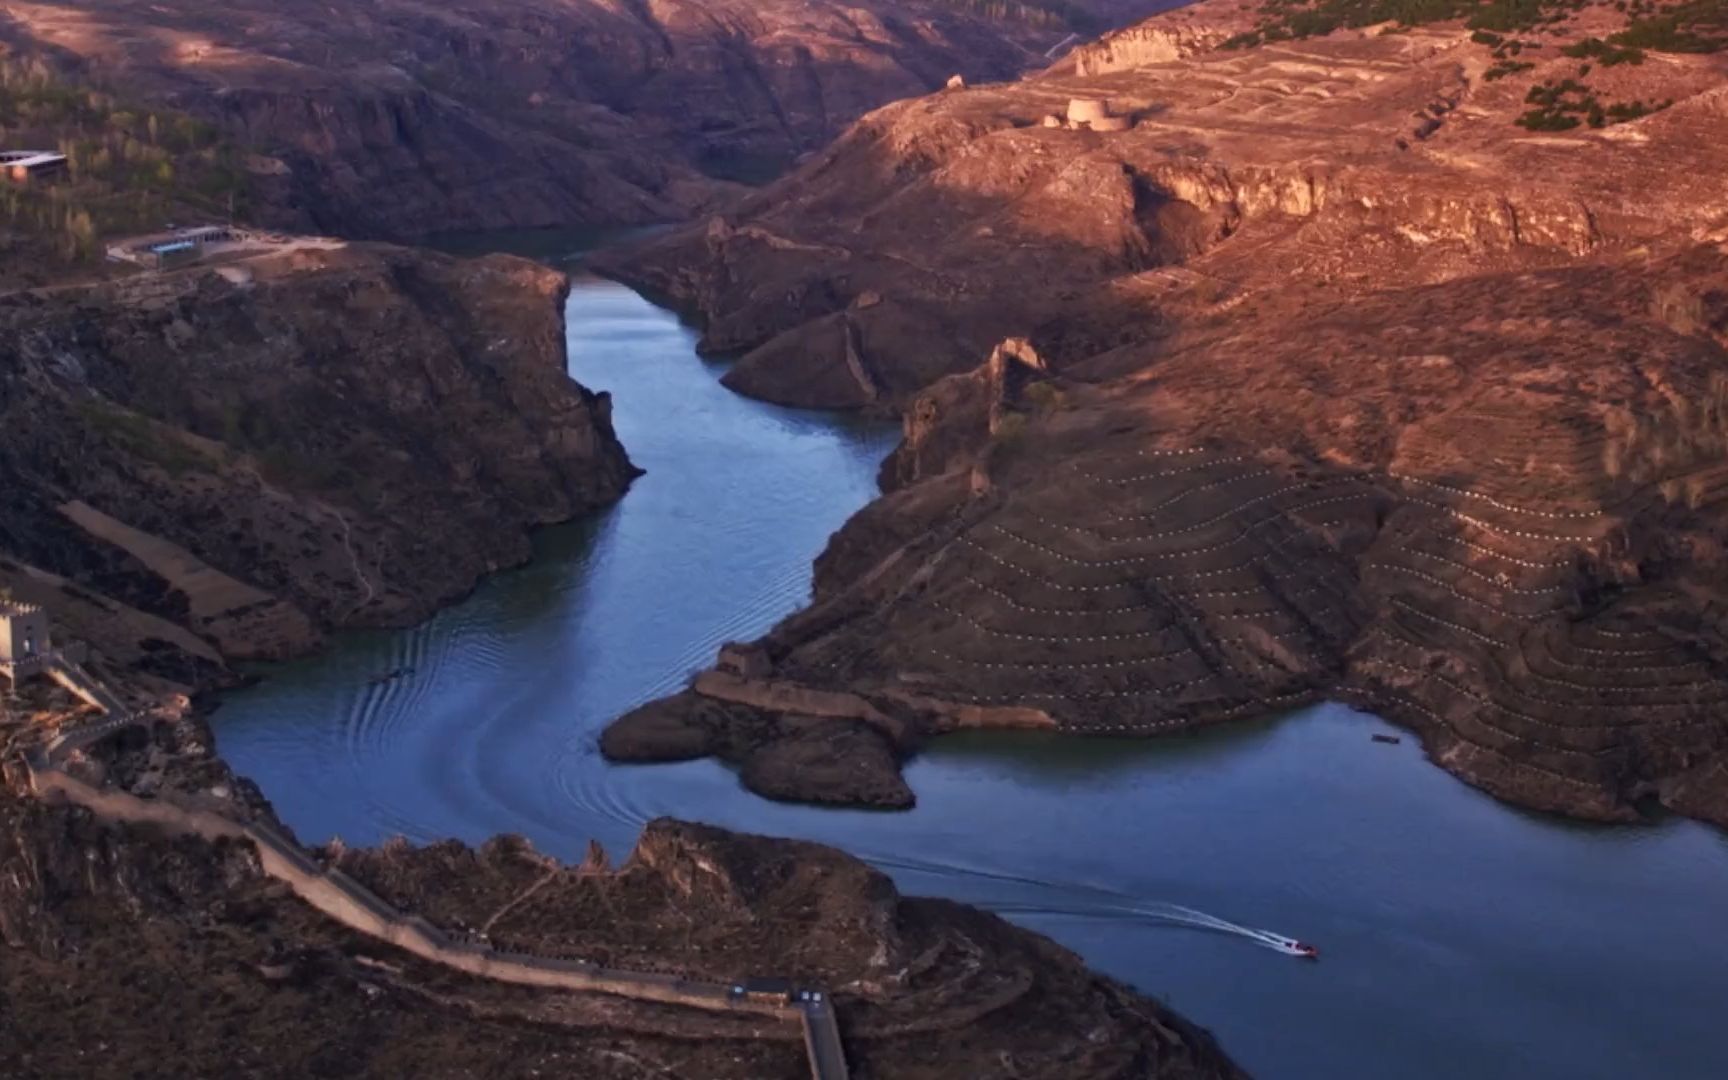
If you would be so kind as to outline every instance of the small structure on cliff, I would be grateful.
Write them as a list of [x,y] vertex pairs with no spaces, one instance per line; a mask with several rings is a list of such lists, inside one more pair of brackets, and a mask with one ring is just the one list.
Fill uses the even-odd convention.
[[126,262],[152,269],[164,269],[200,261],[214,246],[249,239],[249,235],[225,226],[206,226],[132,238],[108,247],[107,256],[111,261]]
[[1107,102],[1097,99],[1076,98],[1070,100],[1067,107],[1067,120],[1072,125],[1090,124],[1109,115]]
[[50,151],[28,150],[0,151],[0,170],[7,178],[16,183],[29,183],[64,174],[68,171],[67,155]]
[[1066,117],[1067,125],[1070,129],[1109,132],[1129,130],[1133,125],[1131,117],[1112,115],[1107,100],[1086,98],[1076,98],[1069,101]]
[[0,598],[0,670],[15,686],[23,680],[42,672],[53,654],[47,613],[39,606]]
[[205,225],[122,239],[108,246],[105,253],[109,260],[157,270],[217,261],[229,263],[249,258],[300,249],[332,249],[342,247],[343,241],[323,237],[286,235],[249,230],[226,225]]

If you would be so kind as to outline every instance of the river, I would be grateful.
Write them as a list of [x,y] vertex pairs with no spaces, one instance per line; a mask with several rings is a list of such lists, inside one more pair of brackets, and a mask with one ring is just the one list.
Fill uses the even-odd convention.
[[[1279,720],[1153,743],[998,735],[949,737],[907,768],[919,807],[898,815],[777,805],[750,795],[715,761],[629,768],[606,764],[594,745],[600,727],[627,707],[675,689],[727,639],[751,637],[809,598],[810,563],[832,531],[874,494],[874,470],[896,435],[882,425],[760,405],[723,390],[718,365],[695,357],[693,332],[620,285],[581,277],[568,300],[570,373],[588,387],[613,391],[618,434],[646,473],[618,506],[591,521],[542,532],[533,564],[489,579],[467,600],[409,631],[344,633],[320,657],[264,668],[265,681],[228,697],[214,718],[221,752],[255,781],[304,840],[372,843],[398,833],[417,841],[521,832],[547,852],[578,859],[591,836],[621,857],[646,821],[662,814],[835,844],[889,871],[907,893],[938,894],[992,908],[1071,947],[1097,968],[1157,995],[1218,1035],[1226,1049],[1259,1078],[1503,1078],[1717,1080],[1728,1075],[1728,836],[1685,821],[1644,828],[1587,828],[1508,809],[1425,763],[1413,738],[1394,746],[1369,741],[1384,725],[1339,705],[1311,708]],[[1301,962],[1238,937],[1169,921],[1171,903],[1318,943],[1323,960]],[[374,685],[374,676],[407,665],[412,676]]]

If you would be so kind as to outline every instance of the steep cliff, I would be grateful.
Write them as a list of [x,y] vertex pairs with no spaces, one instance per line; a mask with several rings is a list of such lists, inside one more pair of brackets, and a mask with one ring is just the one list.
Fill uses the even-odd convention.
[[[1515,71],[1457,23],[1384,34],[1360,30],[1250,48],[1220,47],[1244,22],[1240,5],[1206,3],[1158,17],[1078,51],[1078,60],[1021,82],[901,102],[869,114],[804,169],[713,218],[607,262],[608,271],[656,290],[702,322],[705,348],[742,356],[731,384],[768,400],[847,407],[871,403],[850,371],[868,369],[879,397],[901,403],[939,376],[969,369],[1003,336],[1026,336],[1056,365],[1155,334],[1184,302],[1242,301],[1296,281],[1348,295],[1492,270],[1554,265],[1645,245],[1678,245],[1728,236],[1720,127],[1728,99],[1728,53],[1651,54],[1646,62],[1595,66],[1572,55],[1612,9],[1593,7],[1542,33]],[[1101,103],[1132,127],[1110,132],[1061,122],[1074,98]],[[1186,42],[1107,60],[1126,41]],[[1667,107],[1618,123],[1653,102]]]
[[[602,748],[634,761],[713,754],[744,761],[744,781],[777,798],[833,798],[833,785],[760,767],[814,715],[872,747],[856,801],[905,806],[895,765],[933,734],[977,726],[1159,735],[1341,697],[1409,725],[1439,765],[1509,801],[1599,820],[1635,820],[1656,804],[1728,826],[1728,607],[1723,562],[1728,524],[1728,162],[1718,132],[1728,110],[1728,58],[1703,49],[1591,66],[1629,19],[1606,5],[1564,10],[1510,60],[1504,38],[1457,25],[1355,30],[1257,44],[1240,37],[1262,14],[1208,2],[1123,32],[1040,79],[894,105],[866,117],[817,161],[723,217],[613,258],[611,271],[673,297],[703,322],[708,347],[743,353],[731,384],[776,401],[902,408],[907,436],[882,474],[887,494],[847,525],[818,564],[818,601],[672,698],[620,719]],[[1134,126],[1115,132],[1042,122],[1075,98],[1105,102]],[[1027,337],[979,369],[986,341]]]
[[470,588],[481,575],[528,556],[527,529],[604,506],[622,494],[634,471],[611,431],[608,400],[573,383],[564,372],[563,275],[522,260],[498,257],[468,262],[387,247],[310,247],[235,267],[0,298],[0,476],[8,508],[0,520],[0,551],[44,582],[55,578],[182,625],[229,657],[286,655],[307,648],[322,627],[405,623]]

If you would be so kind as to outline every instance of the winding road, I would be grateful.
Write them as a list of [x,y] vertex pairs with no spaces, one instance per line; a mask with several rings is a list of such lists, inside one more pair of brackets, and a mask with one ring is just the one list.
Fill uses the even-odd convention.
[[777,1001],[737,993],[733,986],[599,966],[587,961],[503,952],[462,935],[453,935],[416,916],[398,910],[339,869],[324,867],[283,833],[265,823],[242,822],[207,807],[190,807],[168,798],[145,799],[114,788],[96,788],[61,769],[62,762],[73,753],[131,726],[148,726],[152,717],[128,710],[120,698],[81,667],[54,662],[49,674],[106,712],[102,720],[60,732],[47,743],[24,754],[33,789],[44,798],[58,797],[86,807],[101,818],[155,825],[208,838],[244,838],[255,846],[263,872],[287,884],[303,901],[345,925],[432,961],[481,978],[546,988],[599,993],[731,1013],[747,1012],[800,1021],[813,1080],[847,1080],[849,1072],[832,1003],[825,992],[800,988]]

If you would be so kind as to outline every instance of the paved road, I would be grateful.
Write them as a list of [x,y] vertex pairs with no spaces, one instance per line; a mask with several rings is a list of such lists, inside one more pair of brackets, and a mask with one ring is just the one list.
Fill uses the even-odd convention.
[[849,1073],[834,1011],[825,993],[820,1001],[806,1001],[799,1004],[813,1080],[847,1080]]
[[[572,987],[709,1008],[721,1003],[734,1008],[730,985],[711,985],[647,973],[607,969],[585,962],[500,953],[488,946],[454,941],[458,945],[467,944],[472,953],[495,958],[489,970],[477,974],[505,981],[524,982],[503,972],[530,965],[583,976],[582,983]],[[148,724],[149,720],[129,711],[117,695],[79,666],[58,664],[55,670],[86,686],[109,713],[101,720],[62,733],[47,748],[38,748],[28,759],[34,772],[59,772],[58,764],[66,755],[126,726]],[[234,824],[235,833],[249,836],[262,852],[267,846],[306,879],[316,879],[335,888],[386,925],[413,921],[338,871],[328,870],[313,860],[298,845],[267,823]],[[813,1080],[849,1080],[849,1070],[830,997],[822,992],[816,1000],[797,1001]],[[414,949],[410,943],[390,937],[395,943],[431,960],[452,963],[434,948]],[[422,921],[427,932],[446,953],[454,938]],[[372,931],[316,902],[314,906],[358,929]],[[143,807],[155,803],[121,795]],[[265,871],[281,878],[281,870],[272,870],[266,859]],[[547,979],[535,979],[534,985],[552,985]],[[297,888],[309,902],[313,898]]]

